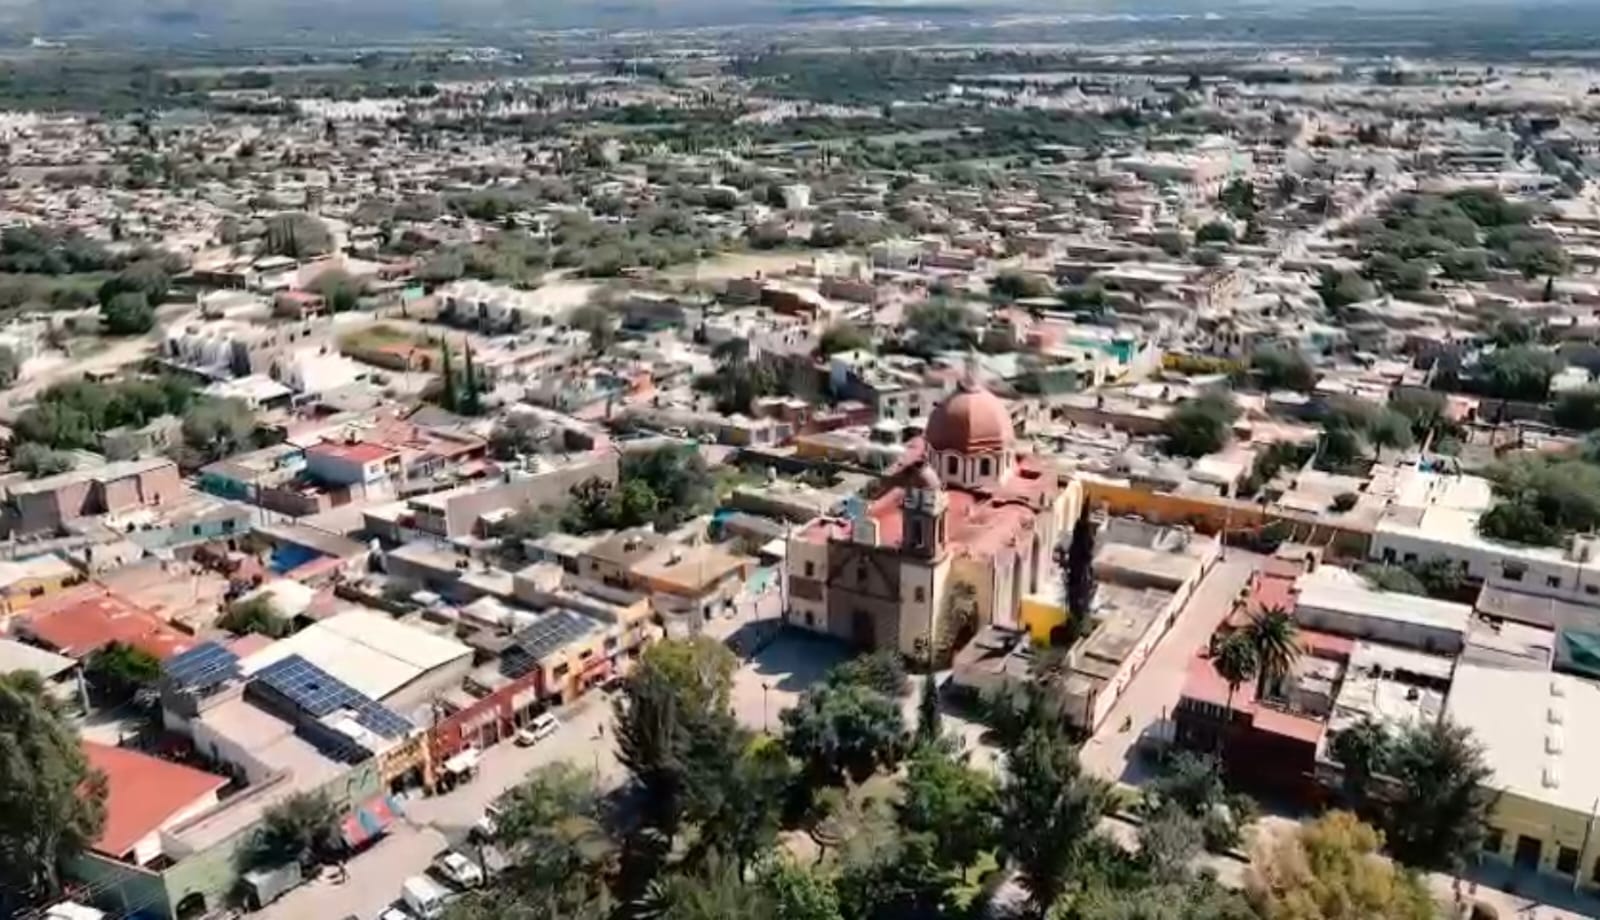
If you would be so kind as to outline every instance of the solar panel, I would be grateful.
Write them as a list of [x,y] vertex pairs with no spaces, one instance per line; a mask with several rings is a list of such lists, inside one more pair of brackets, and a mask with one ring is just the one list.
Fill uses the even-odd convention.
[[167,660],[162,667],[168,679],[177,687],[185,689],[211,687],[237,676],[239,672],[239,659],[235,654],[217,643],[208,641],[200,644]]
[[330,674],[298,655],[291,655],[258,671],[254,678],[315,719],[319,719],[341,709],[353,709],[370,700]]
[[370,700],[355,711],[358,723],[377,734],[390,739],[402,737],[413,730],[414,726],[407,720],[386,707]]
[[536,663],[543,658],[598,628],[598,623],[568,610],[557,610],[548,614],[531,624],[516,635],[514,645]]
[[291,655],[257,672],[256,679],[312,718],[319,720],[341,710],[352,711],[357,722],[368,729],[387,738],[403,737],[415,727],[407,720],[298,655]]

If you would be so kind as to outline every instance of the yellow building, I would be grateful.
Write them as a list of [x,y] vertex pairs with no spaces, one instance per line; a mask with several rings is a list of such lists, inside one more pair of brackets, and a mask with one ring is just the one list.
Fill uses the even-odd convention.
[[1019,613],[1021,625],[1028,631],[1031,641],[1037,644],[1049,644],[1052,630],[1065,625],[1068,619],[1068,614],[1064,606],[1050,595],[1034,594],[1023,598]]
[[17,561],[0,562],[0,612],[7,616],[23,611],[30,605],[55,594],[84,580],[83,573],[59,556],[50,554]]
[[1497,792],[1483,849],[1484,856],[1525,873],[1548,875],[1565,885],[1600,886],[1600,823],[1595,820],[1600,801],[1600,736],[1590,729],[1589,721],[1600,708],[1600,685],[1575,677],[1543,671],[1505,669],[1460,663],[1455,673],[1447,706],[1448,718],[1470,729],[1484,748],[1485,759],[1494,774],[1488,785]]

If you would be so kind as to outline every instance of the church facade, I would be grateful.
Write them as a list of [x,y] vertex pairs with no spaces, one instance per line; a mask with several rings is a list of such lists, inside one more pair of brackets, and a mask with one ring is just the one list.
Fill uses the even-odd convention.
[[910,443],[904,460],[882,481],[880,491],[848,517],[817,519],[791,537],[787,546],[788,623],[832,636],[866,649],[894,649],[912,658],[949,649],[989,623],[1016,626],[1022,598],[1034,593],[1055,594],[1053,555],[1066,523],[1075,520],[1079,489],[1019,450],[1011,415],[1003,399],[968,381],[931,412],[923,437]]

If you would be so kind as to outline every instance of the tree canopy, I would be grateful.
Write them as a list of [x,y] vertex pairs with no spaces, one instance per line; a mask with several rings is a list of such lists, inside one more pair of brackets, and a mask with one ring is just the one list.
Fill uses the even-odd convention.
[[1163,423],[1166,451],[1171,454],[1184,457],[1198,457],[1220,450],[1229,440],[1232,424],[1240,412],[1231,394],[1224,391],[1214,391],[1179,404]]
[[76,730],[46,690],[38,676],[31,672],[0,673],[0,907],[5,914],[40,905],[60,892],[60,866],[96,840],[104,823],[105,778],[90,767]]

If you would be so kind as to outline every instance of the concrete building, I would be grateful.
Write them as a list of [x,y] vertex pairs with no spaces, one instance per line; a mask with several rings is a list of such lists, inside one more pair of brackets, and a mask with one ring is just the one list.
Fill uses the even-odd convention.
[[1600,684],[1568,675],[1465,664],[1458,666],[1445,710],[1453,722],[1469,729],[1483,746],[1486,763],[1494,773],[1489,785],[1496,793],[1483,850],[1484,857],[1518,870],[1552,876],[1562,884],[1593,888],[1600,882],[1600,833],[1595,832],[1595,803],[1600,800],[1600,736],[1584,729],[1583,721],[1600,707]]
[[30,481],[13,484],[5,488],[5,507],[0,523],[10,534],[36,534],[57,531],[82,519],[110,514],[124,514],[141,509],[158,507],[178,501],[186,491],[174,461],[161,457],[107,464],[97,468],[71,471]]

